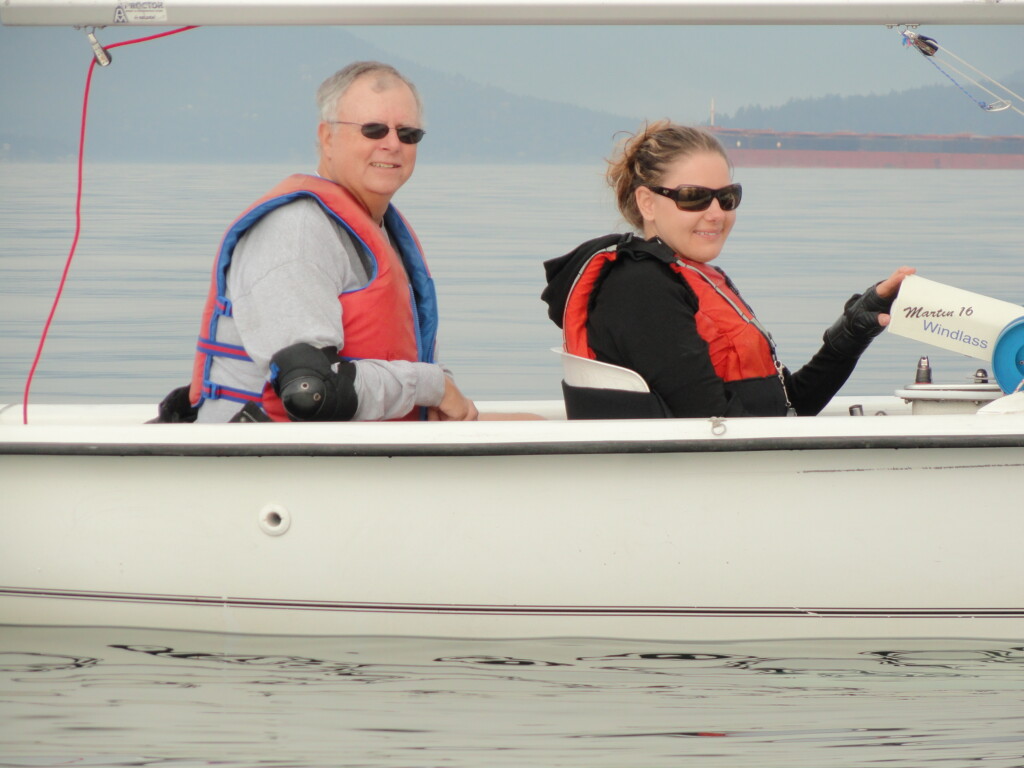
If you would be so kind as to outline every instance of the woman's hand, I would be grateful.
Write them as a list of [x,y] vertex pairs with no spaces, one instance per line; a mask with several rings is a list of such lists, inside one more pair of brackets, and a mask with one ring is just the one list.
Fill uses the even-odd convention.
[[900,267],[887,279],[871,287],[862,294],[855,294],[846,304],[842,315],[825,333],[823,339],[833,350],[846,357],[857,358],[867,347],[873,338],[879,335],[891,321],[890,309],[902,282],[909,275],[917,271],[910,267]]
[[[904,279],[908,276],[915,273],[916,269],[912,267],[902,266],[895,271],[891,276],[884,280],[874,288],[879,297],[887,300],[896,296],[900,286]],[[878,324],[883,327],[887,326],[891,320],[891,315],[887,313],[878,313]]]

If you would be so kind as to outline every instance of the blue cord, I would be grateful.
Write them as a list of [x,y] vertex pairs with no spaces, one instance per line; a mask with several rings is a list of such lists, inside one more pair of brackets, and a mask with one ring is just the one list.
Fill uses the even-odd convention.
[[946,72],[937,64],[933,60],[929,58],[929,62],[940,72],[952,82],[965,95],[977,104],[982,109],[988,111],[990,110],[990,105],[977,99],[962,86],[950,75]]
[[[902,43],[905,46],[911,45],[918,49],[926,59],[931,64],[941,73],[953,83],[961,92],[974,102],[982,109],[986,111],[991,111],[991,105],[977,99],[970,93],[956,80],[940,66],[936,63],[932,57],[939,49],[936,42],[935,49],[932,53],[928,53],[913,39],[904,35]],[[929,38],[924,38],[933,43],[935,42]]]

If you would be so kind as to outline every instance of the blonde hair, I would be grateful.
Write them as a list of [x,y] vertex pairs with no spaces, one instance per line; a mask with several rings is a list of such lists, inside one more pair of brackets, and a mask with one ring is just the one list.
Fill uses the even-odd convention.
[[619,210],[624,219],[639,232],[643,230],[643,219],[636,202],[635,190],[642,186],[659,184],[670,164],[681,158],[703,153],[714,153],[720,155],[732,167],[726,152],[715,136],[703,129],[675,124],[665,118],[643,126],[639,131],[621,140],[612,158],[608,160],[606,179],[614,191]]

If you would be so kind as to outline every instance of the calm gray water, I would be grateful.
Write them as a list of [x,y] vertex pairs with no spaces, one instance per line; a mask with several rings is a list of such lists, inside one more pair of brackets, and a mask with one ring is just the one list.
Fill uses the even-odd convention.
[[[847,298],[905,263],[916,266],[922,276],[1007,301],[1024,303],[1024,172],[788,169],[738,169],[736,176],[745,186],[744,203],[729,244],[717,263],[727,270],[777,339],[782,360],[795,369],[808,359]],[[87,168],[83,234],[32,390],[32,402],[118,401],[153,402],[187,379],[213,255],[224,229],[253,199],[294,168],[278,166],[92,165]],[[566,252],[585,239],[622,228],[598,166],[421,166],[396,201],[419,231],[439,288],[442,318],[441,355],[470,397],[513,399],[560,396],[558,360],[547,350],[561,341],[538,296],[543,287],[541,261]],[[70,165],[0,165],[0,339],[0,402],[20,402],[25,378],[69,248],[73,224],[74,168]],[[918,355],[929,354],[942,381],[969,377],[978,361],[884,334],[868,352],[843,394],[889,393],[910,381]]]
[[[649,643],[617,640],[475,641],[425,639],[249,637],[102,628],[40,631],[0,627],[0,766],[412,766],[775,767],[1018,768],[1024,765],[1024,640],[945,639],[750,643]],[[929,278],[1008,301],[1024,301],[1024,172],[768,170],[739,169],[746,196],[733,237],[720,261],[776,336],[784,361],[796,367],[809,356],[846,298],[906,262]],[[87,171],[83,237],[33,390],[33,402],[154,401],[186,379],[212,255],[224,227],[252,198],[293,169],[267,166],[92,166]],[[523,166],[423,166],[397,200],[423,239],[441,294],[443,355],[467,393],[478,398],[558,397],[558,366],[548,349],[560,340],[541,303],[542,260],[564,252],[586,238],[620,228],[597,167]],[[20,401],[23,382],[71,240],[74,169],[58,165],[0,165],[0,401]],[[909,382],[918,355],[930,354],[942,380],[968,377],[980,362],[883,334],[868,353],[845,393],[889,392]]]
[[501,641],[415,639],[246,637],[120,629],[62,630],[7,629],[0,633],[1,766],[101,765],[106,766],[443,766],[520,766],[764,768],[919,768],[929,766],[1012,768],[1024,765],[1024,644],[975,640],[700,643],[665,643],[588,639]]

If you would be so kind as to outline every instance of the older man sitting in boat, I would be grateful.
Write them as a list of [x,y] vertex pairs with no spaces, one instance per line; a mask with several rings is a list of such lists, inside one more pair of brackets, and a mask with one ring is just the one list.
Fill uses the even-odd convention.
[[357,61],[328,78],[317,91],[319,164],[316,175],[294,175],[284,180],[241,215],[228,230],[220,246],[200,335],[189,399],[201,422],[241,420],[318,421],[409,419],[472,420],[478,417],[476,406],[460,392],[447,370],[433,360],[438,317],[434,287],[415,233],[390,201],[412,174],[423,131],[421,101],[414,86],[390,65]]

